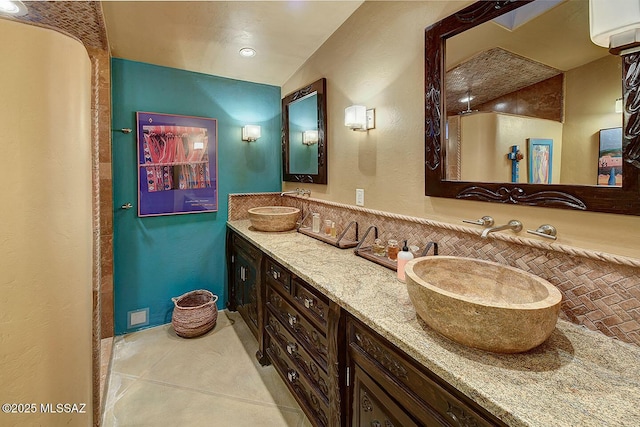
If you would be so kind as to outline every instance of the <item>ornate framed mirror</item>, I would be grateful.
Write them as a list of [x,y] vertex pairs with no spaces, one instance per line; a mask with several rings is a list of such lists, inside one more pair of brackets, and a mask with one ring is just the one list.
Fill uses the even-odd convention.
[[[431,196],[521,205],[640,215],[640,54],[635,52],[614,56],[590,43],[588,27],[588,1],[560,1],[504,0],[500,1],[480,1],[426,28],[425,40],[425,195]],[[613,115],[616,98],[621,98],[623,109],[614,122],[600,121],[601,116],[580,116],[591,128],[577,132],[573,122],[575,111],[586,105],[586,96],[598,99],[598,95],[586,95],[587,88],[602,86],[603,79],[592,73],[589,81],[575,70],[586,67],[614,69],[612,81],[619,94],[598,103],[607,102]],[[603,149],[602,131],[617,127],[622,135],[617,152],[612,154]],[[529,83],[511,84],[528,73],[530,64],[550,72]],[[562,34],[557,42],[546,37],[553,27],[579,28],[578,34]],[[581,46],[595,55],[578,63],[571,63],[577,56],[578,37],[585,39]],[[558,26],[542,21],[560,12],[568,13]],[[504,74],[488,83],[484,74],[494,67]],[[531,172],[539,169],[546,173],[544,180],[535,180]],[[544,3],[553,5],[551,10],[529,13]],[[573,50],[564,54],[559,50],[565,39]],[[520,133],[508,134],[501,125],[505,122]],[[487,175],[477,175],[473,168],[493,172]],[[560,92],[552,93],[544,85],[560,87]],[[551,106],[539,107],[543,99],[553,101]],[[461,144],[462,140],[473,142],[468,146]],[[488,34],[499,35],[494,42]],[[465,170],[465,164],[473,165],[471,170]],[[583,156],[586,160],[584,164],[577,162]],[[550,132],[541,123],[555,129]],[[547,157],[536,150],[546,150]],[[575,9],[586,6],[587,11]],[[533,58],[539,53],[543,59]]]
[[326,97],[326,79],[323,78],[286,96],[282,100],[282,145],[283,181],[320,184],[326,184],[327,180]]

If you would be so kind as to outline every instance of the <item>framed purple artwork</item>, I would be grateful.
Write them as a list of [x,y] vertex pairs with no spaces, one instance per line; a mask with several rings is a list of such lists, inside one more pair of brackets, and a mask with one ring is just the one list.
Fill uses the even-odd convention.
[[217,119],[142,112],[137,112],[138,172],[138,217],[207,212],[218,211],[217,170]]

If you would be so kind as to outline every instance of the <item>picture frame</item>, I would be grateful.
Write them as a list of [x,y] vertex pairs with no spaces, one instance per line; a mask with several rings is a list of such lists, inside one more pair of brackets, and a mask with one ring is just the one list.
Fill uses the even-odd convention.
[[552,182],[553,139],[532,138],[528,138],[528,183],[535,184],[551,184]]
[[614,128],[600,129],[599,135],[598,165],[596,183],[599,186],[609,186],[622,187],[623,177],[622,159],[623,147],[623,142],[622,127],[616,127]]
[[210,118],[143,112],[136,112],[138,160],[138,217],[194,213],[213,212],[218,211],[217,130],[217,120]]

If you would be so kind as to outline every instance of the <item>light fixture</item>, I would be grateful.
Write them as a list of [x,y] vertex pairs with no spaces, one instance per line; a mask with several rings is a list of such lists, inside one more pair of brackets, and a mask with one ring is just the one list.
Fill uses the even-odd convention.
[[318,143],[319,139],[319,134],[318,130],[308,130],[303,132],[303,139],[302,143],[305,145],[310,146]]
[[614,3],[609,0],[589,0],[589,7],[590,34],[592,42],[600,46],[608,48],[611,53],[617,54],[624,50],[640,46],[640,2],[637,0],[616,0]]
[[255,49],[249,47],[245,47],[240,49],[239,54],[243,57],[248,57],[246,58],[253,57],[257,54],[256,53]]
[[25,5],[20,1],[16,0],[10,1],[12,0],[0,0],[0,14],[8,14],[14,16],[23,16],[27,14],[27,9]]
[[623,111],[623,99],[621,98],[617,98],[615,102],[615,113],[622,113]]
[[473,110],[472,111],[470,102],[475,98],[470,94],[470,91],[468,91],[465,97],[460,99],[459,102],[466,103],[467,107],[467,109],[459,112],[458,114],[462,115],[466,114],[470,114],[477,111],[478,110]]
[[366,131],[375,128],[375,109],[368,109],[364,106],[360,105],[353,105],[345,109],[345,126],[346,126],[355,131]]
[[256,125],[245,125],[242,129],[242,140],[245,141],[251,142],[255,141],[261,137],[261,127]]

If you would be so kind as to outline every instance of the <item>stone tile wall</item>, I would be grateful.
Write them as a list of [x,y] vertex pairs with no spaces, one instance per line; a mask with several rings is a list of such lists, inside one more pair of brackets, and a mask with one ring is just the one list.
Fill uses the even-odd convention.
[[422,248],[429,241],[438,242],[440,255],[463,256],[497,262],[519,268],[537,275],[554,284],[563,294],[561,318],[628,343],[640,346],[640,260],[576,248],[549,242],[536,238],[518,237],[505,233],[495,233],[488,239],[480,238],[481,228],[454,225],[418,218],[399,215],[304,197],[286,195],[282,197],[277,193],[229,195],[229,220],[248,219],[247,209],[257,206],[276,205],[296,206],[302,209],[303,215],[310,211],[320,213],[321,218],[333,219],[340,227],[353,220],[358,222],[361,236],[369,225],[376,225],[383,240],[393,238],[407,241]]

